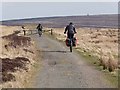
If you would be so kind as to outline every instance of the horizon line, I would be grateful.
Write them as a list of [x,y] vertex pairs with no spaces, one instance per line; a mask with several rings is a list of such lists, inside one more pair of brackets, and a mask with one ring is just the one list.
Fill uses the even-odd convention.
[[74,16],[72,17],[77,16],[90,16],[103,15],[118,15],[120,13],[114,14],[116,13],[111,14],[113,13],[109,14],[91,14],[87,13],[89,14],[77,15],[57,15],[53,16],[55,15],[51,16],[44,16],[46,17],[42,16],[30,17],[21,18],[9,19],[3,20],[1,21],[0,19],[0,22],[7,21],[13,21],[22,20],[29,19],[27,20],[31,19],[44,18],[53,18],[66,17],[70,17]]

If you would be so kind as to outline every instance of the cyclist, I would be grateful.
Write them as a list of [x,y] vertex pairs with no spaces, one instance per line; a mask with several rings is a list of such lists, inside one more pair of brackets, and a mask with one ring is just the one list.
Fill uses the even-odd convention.
[[20,27],[23,29],[24,35],[26,35],[26,33],[25,26]]
[[37,27],[39,36],[43,35],[42,34],[42,30],[43,28],[41,24],[40,23]]
[[67,38],[72,38],[73,39],[75,33],[77,33],[75,28],[72,22],[70,22],[69,25],[67,25],[65,29],[64,33],[65,35],[67,31]]

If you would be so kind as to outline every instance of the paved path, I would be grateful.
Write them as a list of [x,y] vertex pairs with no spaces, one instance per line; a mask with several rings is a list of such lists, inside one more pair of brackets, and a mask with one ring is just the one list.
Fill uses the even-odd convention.
[[97,70],[92,66],[88,65],[84,60],[84,59],[79,56],[78,54],[73,51],[72,53],[69,52],[69,48],[68,48],[64,45],[56,40],[54,40],[44,35],[41,36],[43,37],[36,36],[38,35],[34,35],[32,36],[37,43],[41,53],[42,53],[42,63],[43,65],[40,71],[40,72],[37,73],[36,79],[33,85],[33,87],[38,88],[107,88],[112,87],[109,83],[104,77],[103,73]]

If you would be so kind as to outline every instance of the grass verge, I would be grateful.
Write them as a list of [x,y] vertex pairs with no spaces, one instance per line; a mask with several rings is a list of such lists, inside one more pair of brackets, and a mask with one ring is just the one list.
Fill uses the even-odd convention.
[[[24,87],[28,88],[32,88],[33,84],[35,80],[35,78],[37,74],[41,68],[42,64],[41,63],[41,58],[42,56],[40,52],[39,51],[39,47],[38,49],[37,44],[35,41],[35,56],[34,61],[36,61],[32,64],[31,69],[31,71],[27,74],[29,75],[26,80],[26,82],[24,82]],[[31,38],[32,40],[32,37]]]
[[84,51],[80,48],[75,48],[75,50],[83,59],[84,57],[84,59],[89,65],[94,66],[94,68],[104,73],[104,78],[106,78],[111,84],[112,85],[116,87],[118,87],[118,75],[116,76],[108,71],[109,70],[103,70],[103,66],[99,66],[99,58],[96,56],[91,55],[90,52],[82,52]]

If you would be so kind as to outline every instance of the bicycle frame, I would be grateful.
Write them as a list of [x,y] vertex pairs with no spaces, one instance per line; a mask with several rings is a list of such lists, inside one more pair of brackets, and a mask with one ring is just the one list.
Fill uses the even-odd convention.
[[73,42],[73,38],[72,37],[68,38],[70,39],[70,52],[72,52]]
[[[73,38],[71,37],[69,38],[70,42],[69,40],[70,46],[69,45],[70,48],[70,52],[72,52],[73,42]],[[67,36],[67,35],[66,34],[66,36]]]
[[41,37],[42,33],[42,31],[38,31],[39,37]]

